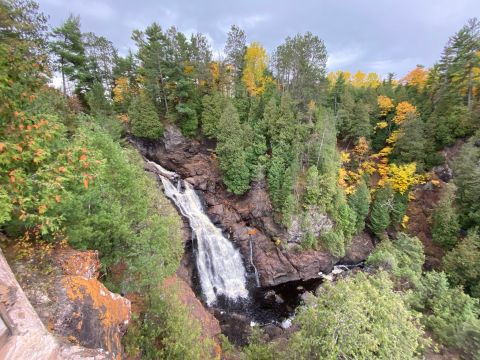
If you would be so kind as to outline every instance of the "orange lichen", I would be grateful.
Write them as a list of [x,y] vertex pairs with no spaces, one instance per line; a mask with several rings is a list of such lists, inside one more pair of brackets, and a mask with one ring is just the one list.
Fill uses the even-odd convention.
[[110,327],[119,325],[130,319],[130,302],[126,299],[121,297],[120,295],[111,293],[105,286],[95,279],[90,279],[80,276],[65,276],[62,281],[69,299],[84,302],[88,299],[90,299],[94,308],[99,311],[102,324],[106,327]]

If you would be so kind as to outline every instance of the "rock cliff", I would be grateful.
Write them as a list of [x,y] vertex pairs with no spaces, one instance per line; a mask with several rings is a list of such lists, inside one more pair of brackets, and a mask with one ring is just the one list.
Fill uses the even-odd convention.
[[[206,209],[213,222],[228,232],[241,251],[245,259],[250,259],[250,251],[253,255],[253,260],[257,268],[262,286],[269,287],[291,281],[306,280],[318,277],[320,272],[329,273],[338,261],[350,263],[364,260],[373,248],[372,240],[365,234],[354,238],[350,249],[344,259],[337,258],[326,252],[317,250],[299,251],[293,246],[298,237],[275,222],[272,208],[264,181],[253,183],[249,192],[241,196],[236,196],[228,192],[222,182],[216,157],[212,149],[194,140],[186,140],[175,127],[167,127],[164,138],[158,142],[144,142],[137,139],[133,140],[137,147],[144,156],[177,173],[202,193]],[[332,226],[331,222],[324,217],[320,217],[323,226]],[[155,169],[146,167],[150,171],[155,172]]]
[[0,307],[4,310],[1,317],[7,319],[9,332],[6,345],[0,347],[0,358],[11,359],[119,359],[122,355],[121,339],[130,319],[130,301],[111,292],[97,279],[100,267],[97,253],[93,251],[78,251],[68,248],[59,248],[52,251],[47,260],[38,258],[38,254],[33,254],[27,258],[10,260],[17,282],[4,257],[0,255],[0,297]]

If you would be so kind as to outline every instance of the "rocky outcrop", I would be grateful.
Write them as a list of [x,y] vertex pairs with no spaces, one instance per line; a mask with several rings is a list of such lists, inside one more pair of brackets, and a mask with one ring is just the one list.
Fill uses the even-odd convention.
[[[217,160],[213,149],[194,140],[186,140],[175,127],[170,126],[166,128],[164,139],[159,142],[143,142],[139,140],[132,140],[143,155],[170,170],[174,171],[200,191],[205,202],[206,211],[214,223],[227,231],[246,259],[250,259],[250,250],[253,254],[253,259],[259,274],[261,285],[265,287],[273,286],[291,281],[306,280],[319,277],[319,272],[328,273],[340,259],[320,250],[298,251],[298,246],[293,246],[299,242],[302,235],[299,231],[289,234],[286,229],[275,222],[271,203],[269,199],[265,182],[260,181],[253,184],[249,192],[241,196],[236,196],[228,192],[222,182]],[[353,262],[367,254],[372,248],[371,242],[364,247],[365,237],[353,239],[352,249],[344,260]],[[312,214],[310,221],[312,228],[320,233],[332,226],[331,220],[319,214]]]
[[0,250],[0,358],[7,360],[29,359],[27,360],[62,359],[76,360],[85,359],[97,360],[106,359],[114,359],[115,355],[102,349],[89,349],[81,346],[73,345],[67,342],[63,342],[48,332],[46,328],[30,303],[27,297],[17,281],[3,255]]
[[12,267],[27,297],[37,312],[44,326],[59,339],[67,343],[78,345],[91,349],[100,349],[105,356],[118,359],[122,354],[121,338],[125,331],[130,319],[130,301],[120,295],[110,292],[98,279],[100,265],[97,252],[93,251],[78,251],[68,248],[59,248],[53,250],[47,259],[38,257],[35,253],[28,259],[11,259]]
[[205,308],[198,298],[197,298],[189,285],[183,280],[176,275],[172,275],[164,280],[162,286],[168,291],[174,291],[177,295],[180,301],[185,305],[189,312],[189,316],[193,319],[198,321],[201,325],[202,337],[204,339],[210,339],[215,342],[217,337],[221,332],[220,326],[218,320],[209,312]]

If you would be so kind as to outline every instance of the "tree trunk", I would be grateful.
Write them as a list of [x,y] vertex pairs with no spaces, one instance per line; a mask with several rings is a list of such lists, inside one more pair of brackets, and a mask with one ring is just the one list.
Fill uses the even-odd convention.
[[63,94],[65,98],[67,97],[66,90],[66,81],[65,77],[64,68],[63,59],[61,59],[61,70],[62,76],[63,90]]

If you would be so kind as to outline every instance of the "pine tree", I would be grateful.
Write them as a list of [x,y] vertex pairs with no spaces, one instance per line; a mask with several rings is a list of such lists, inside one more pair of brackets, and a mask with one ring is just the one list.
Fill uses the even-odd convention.
[[161,123],[153,103],[146,94],[140,94],[134,97],[130,105],[128,113],[132,134],[138,137],[154,140],[158,139],[162,136],[164,129],[162,123]]
[[229,191],[235,194],[242,194],[250,188],[250,172],[247,161],[247,154],[245,150],[245,137],[244,130],[240,122],[238,114],[234,106],[229,102],[226,106],[217,127],[217,137],[218,141],[216,150],[219,160],[220,169],[222,170],[223,180]]
[[86,82],[88,75],[86,72],[86,60],[85,49],[80,28],[80,18],[70,15],[68,19],[60,26],[54,29],[53,30],[52,35],[55,40],[50,43],[51,50],[56,56],[58,64],[58,70],[60,71],[62,78],[64,97],[67,93],[67,80],[76,81],[77,83],[77,88]]
[[446,249],[450,249],[454,247],[458,240],[460,228],[459,224],[458,215],[455,206],[455,187],[451,185],[445,187],[440,199],[435,206],[432,215],[432,239]]

